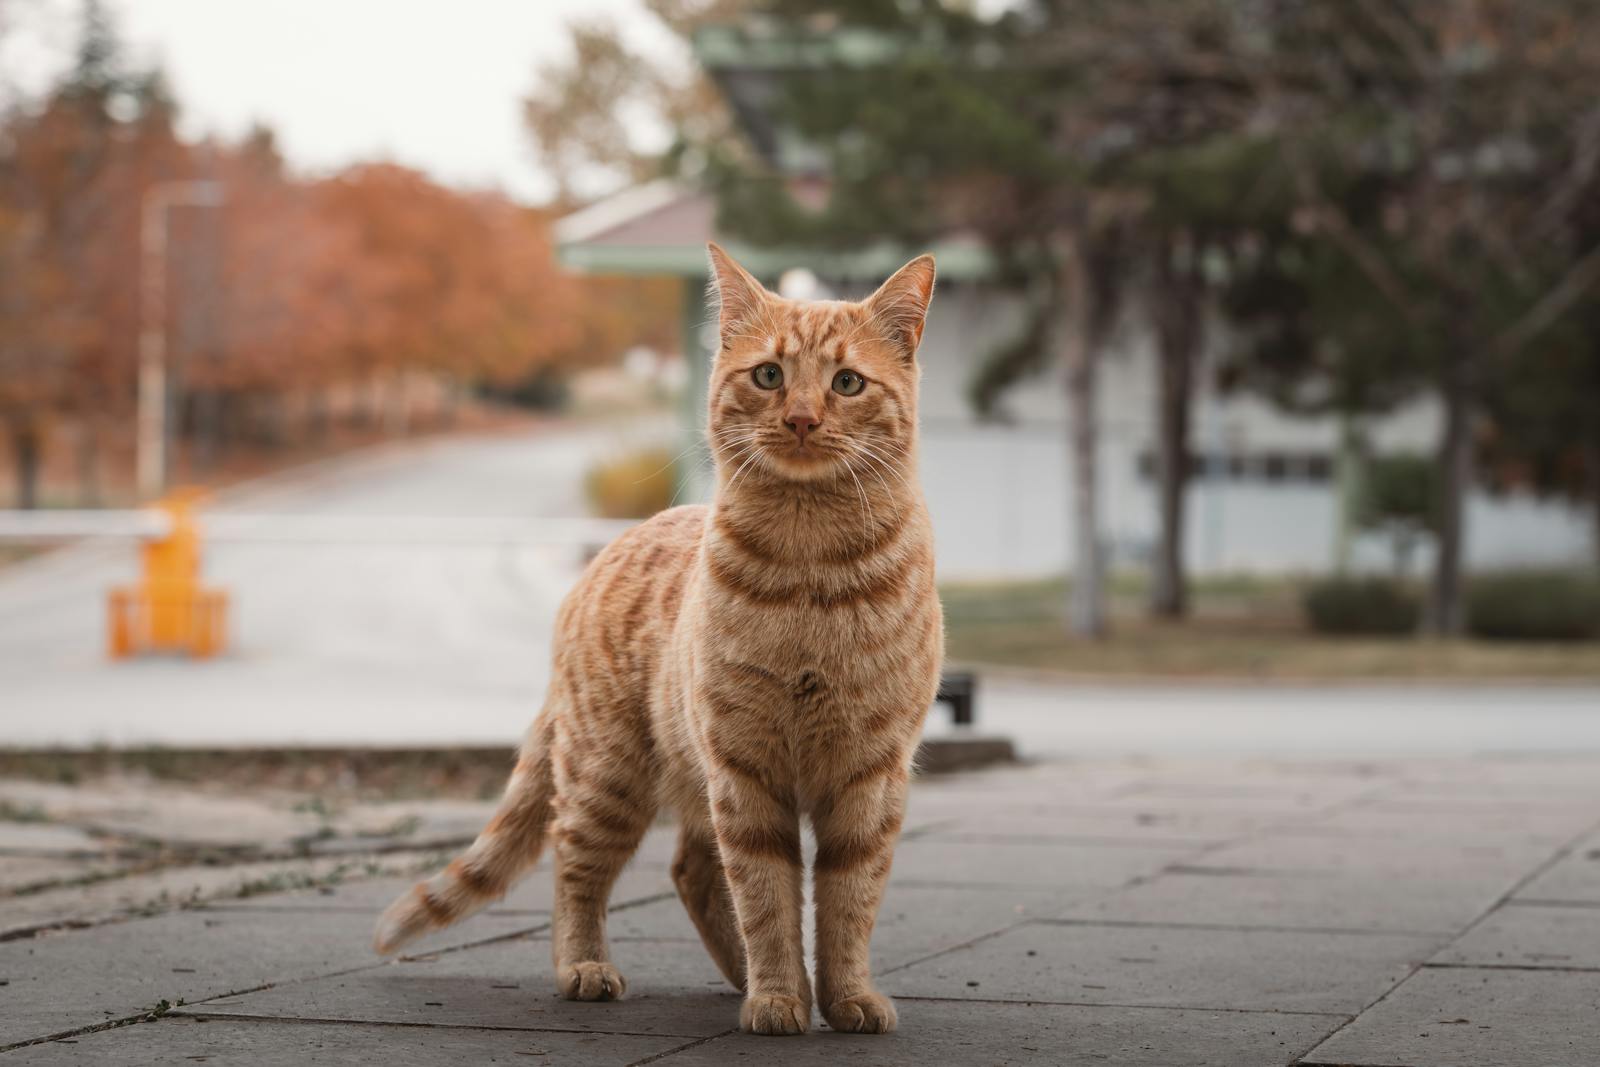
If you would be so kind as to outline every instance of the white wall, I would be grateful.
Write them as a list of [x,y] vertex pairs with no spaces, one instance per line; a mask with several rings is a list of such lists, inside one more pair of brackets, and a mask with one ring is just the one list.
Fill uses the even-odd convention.
[[[922,347],[923,478],[936,524],[941,568],[950,577],[1046,575],[1070,567],[1067,525],[1069,493],[1064,384],[1058,365],[1008,392],[1003,405],[1016,419],[1010,424],[978,423],[972,415],[965,388],[979,360],[1018,328],[1017,304],[969,287],[945,286],[938,293]],[[1325,571],[1332,564],[1337,507],[1334,481],[1196,478],[1187,497],[1186,555],[1196,573]],[[1150,453],[1155,439],[1156,375],[1149,335],[1136,323],[1124,324],[1100,369],[1101,473],[1103,528],[1117,566],[1136,566],[1148,559],[1156,531],[1155,485],[1139,473],[1139,455]],[[1593,559],[1592,523],[1586,510],[1521,494],[1498,496],[1474,493],[1468,507],[1467,561],[1471,567],[1578,564]],[[1265,454],[1334,456],[1339,432],[1335,419],[1292,416],[1253,394],[1216,394],[1210,372],[1199,373],[1191,436],[1197,453],[1259,457]],[[1437,404],[1426,397],[1370,426],[1373,445],[1381,452],[1434,450],[1440,423]],[[1391,566],[1388,541],[1368,535],[1354,546],[1357,566],[1379,569]],[[1430,563],[1425,547],[1413,562],[1419,571]]]
[[[1064,428],[1039,423],[1008,427],[937,421],[923,426],[922,476],[935,524],[941,573],[947,578],[1049,575],[1071,567],[1066,521],[1070,486]],[[1331,567],[1337,506],[1332,485],[1263,484],[1196,479],[1187,497],[1186,553],[1194,573],[1274,572],[1321,572]],[[1492,496],[1475,492],[1468,510],[1467,560],[1472,567],[1580,564],[1592,559],[1591,526],[1586,510],[1525,495]],[[1103,442],[1100,469],[1105,534],[1117,566],[1137,566],[1147,560],[1156,533],[1154,485],[1136,474],[1137,443],[1112,437]],[[1390,567],[1390,546],[1382,538],[1367,536],[1356,544],[1356,565],[1374,570]],[[1430,562],[1425,549],[1413,561],[1420,572]]]

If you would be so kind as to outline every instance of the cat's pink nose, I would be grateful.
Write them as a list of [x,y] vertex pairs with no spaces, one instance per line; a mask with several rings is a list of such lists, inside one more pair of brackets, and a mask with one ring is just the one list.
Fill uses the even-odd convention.
[[800,443],[804,444],[807,434],[820,423],[820,418],[807,411],[791,412],[786,417],[786,421],[796,435]]

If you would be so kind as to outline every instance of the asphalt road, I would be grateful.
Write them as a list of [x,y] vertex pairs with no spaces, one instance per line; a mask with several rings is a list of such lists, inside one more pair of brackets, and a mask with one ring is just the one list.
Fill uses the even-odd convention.
[[[393,519],[395,538],[319,543],[228,542],[211,546],[206,572],[233,600],[234,640],[229,654],[210,663],[164,658],[112,663],[104,655],[104,591],[133,577],[135,560],[129,544],[83,545],[0,571],[0,746],[125,744],[216,745],[512,743],[537,709],[547,678],[548,643],[555,607],[581,566],[576,549],[520,543],[405,543],[403,522]],[[979,729],[1011,735],[1027,755],[1123,752],[1256,752],[1382,754],[1600,750],[1600,686],[1059,685],[994,676],[984,680],[979,697]],[[384,527],[395,516],[462,516],[501,520],[582,515],[581,476],[594,459],[620,446],[616,429],[591,429],[423,442],[346,457],[255,484],[220,501],[219,511],[307,515]]]
[[406,543],[406,516],[499,519],[583,516],[582,474],[593,460],[618,447],[616,432],[597,429],[445,440],[388,448],[330,461],[226,495],[217,511],[312,516],[396,535],[371,544],[345,539],[323,543],[225,542],[207,546],[207,582],[226,590],[232,601],[233,641],[228,655],[207,663],[164,657],[112,663],[104,656],[104,591],[134,578],[136,561],[129,544],[81,545],[0,573],[0,745],[212,744],[508,742],[518,738],[544,690],[549,630],[557,603],[582,564],[578,549],[520,543]]

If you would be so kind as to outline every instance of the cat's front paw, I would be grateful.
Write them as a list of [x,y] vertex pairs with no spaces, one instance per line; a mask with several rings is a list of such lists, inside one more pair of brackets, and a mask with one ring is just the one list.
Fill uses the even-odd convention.
[[620,1000],[626,993],[626,981],[614,965],[608,962],[584,961],[558,968],[557,978],[560,995],[569,1000],[591,1001]]
[[743,1031],[760,1035],[796,1035],[806,1032],[810,1022],[810,1005],[799,997],[785,994],[755,993],[747,996],[741,1008],[740,1025]]
[[833,1030],[850,1033],[885,1034],[893,1031],[897,1025],[897,1014],[892,999],[872,990],[823,1004],[822,1015]]

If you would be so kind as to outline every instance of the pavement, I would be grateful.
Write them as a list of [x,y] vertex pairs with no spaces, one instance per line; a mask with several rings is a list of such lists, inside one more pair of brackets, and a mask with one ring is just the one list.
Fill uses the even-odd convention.
[[[0,1064],[284,1063],[825,1064],[1381,1065],[1388,1067],[1593,1067],[1600,1033],[1600,756],[1493,756],[1348,760],[1199,756],[1063,759],[919,781],[872,947],[879,982],[899,1003],[901,1030],[886,1037],[831,1034],[821,1022],[799,1039],[756,1038],[736,1032],[738,998],[720,979],[669,886],[670,827],[653,831],[613,895],[611,939],[631,991],[621,1003],[571,1004],[554,996],[549,959],[550,874],[544,865],[500,904],[392,962],[375,959],[366,946],[375,915],[412,880],[383,864],[437,865],[435,848],[470,830],[487,805],[358,806],[335,814],[170,795],[118,803],[117,787],[0,782],[8,811],[32,810],[31,822],[0,823],[0,875],[24,861],[83,855],[84,839],[260,844],[265,853],[308,837],[331,848],[289,863],[343,863],[343,873],[228,881],[229,866],[168,869],[160,898],[72,912],[72,901],[118,879],[0,899],[0,921],[56,909],[60,924],[12,925],[0,949]],[[400,839],[352,864],[363,838],[400,813]]]
[[7,694],[0,743],[19,746],[510,743],[521,735],[547,684],[549,639],[557,605],[584,563],[580,546],[557,547],[510,538],[496,543],[418,542],[408,535],[412,519],[509,520],[583,516],[583,476],[593,462],[671,433],[671,422],[646,417],[627,428],[592,424],[421,440],[349,454],[260,480],[218,496],[210,510],[226,514],[279,514],[394,528],[394,536],[362,542],[282,543],[268,539],[207,542],[205,580],[230,594],[231,646],[226,655],[205,663],[161,656],[113,663],[105,655],[105,590],[136,578],[137,557],[130,543],[85,543],[0,570],[0,692]]

